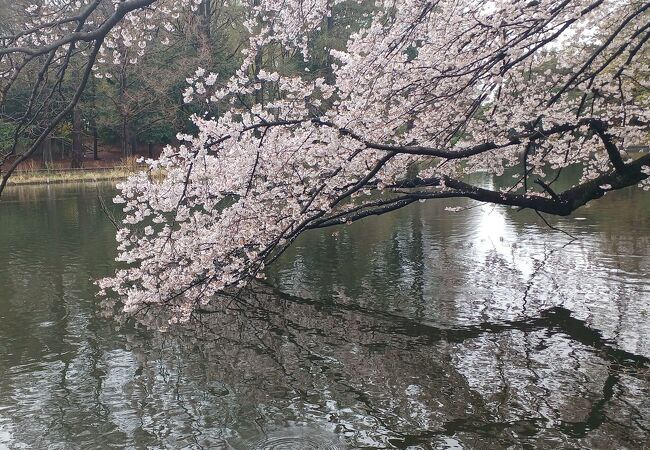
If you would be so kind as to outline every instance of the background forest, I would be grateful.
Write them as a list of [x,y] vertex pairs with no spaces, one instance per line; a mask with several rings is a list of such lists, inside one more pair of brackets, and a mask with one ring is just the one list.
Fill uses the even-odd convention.
[[[56,161],[74,168],[92,165],[89,160],[105,160],[109,163],[135,155],[155,157],[164,145],[175,143],[177,133],[190,133],[194,131],[190,118],[192,114],[205,112],[205,107],[184,103],[183,93],[187,86],[187,79],[199,67],[227,79],[240,67],[243,55],[240,50],[245,47],[249,37],[243,24],[246,10],[253,5],[236,1],[204,0],[196,12],[179,14],[172,29],[161,27],[155,39],[149,40],[146,54],[141,47],[115,49],[120,56],[120,61],[99,60],[94,74],[76,107],[48,138],[34,157],[23,165],[33,167],[51,167]],[[254,71],[267,70],[286,75],[300,73],[330,79],[332,59],[329,49],[343,49],[349,36],[367,21],[371,7],[366,3],[348,3],[334,7],[332,14],[310,42],[311,59],[306,63],[300,54],[270,47],[255,58]],[[43,114],[39,121],[24,127],[23,118],[31,114],[26,109],[31,92],[32,80],[39,76],[38,67],[33,66],[20,73],[21,79],[7,93],[0,116],[0,154],[11,153],[16,136],[19,147],[24,147],[42,130],[55,113]],[[34,2],[0,0],[0,34],[13,34],[22,27],[23,15],[14,13]],[[59,99],[53,99],[52,105],[68,101],[79,83],[79,69],[74,65],[83,63],[72,58],[65,77],[56,90]],[[250,103],[273,100],[278,94],[276,86],[267,85],[255,94],[255,98],[239,100]],[[210,105],[213,115],[219,115],[220,106]]]

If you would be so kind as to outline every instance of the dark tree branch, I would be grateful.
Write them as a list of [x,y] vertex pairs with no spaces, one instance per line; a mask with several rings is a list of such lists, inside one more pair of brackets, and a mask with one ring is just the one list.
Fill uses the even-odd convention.
[[557,201],[561,201],[557,194],[555,193],[551,187],[542,180],[540,179],[536,179],[535,182],[537,184],[555,200]]
[[560,134],[575,130],[590,123],[590,119],[585,118],[579,120],[575,123],[556,125],[547,130],[534,130],[515,133],[508,137],[504,143],[488,142],[469,147],[457,149],[439,149],[423,146],[407,146],[377,143],[365,139],[360,135],[345,128],[338,128],[334,123],[315,120],[311,121],[317,124],[337,128],[341,134],[363,143],[369,149],[388,151],[403,154],[430,156],[453,160],[458,159],[466,158],[494,150],[520,144],[525,140],[532,140],[545,139],[553,135]]
[[600,120],[593,119],[590,123],[590,126],[600,138],[604,145],[610,160],[616,171],[621,172],[625,171],[625,164],[617,147],[615,144],[611,135],[607,133],[607,124]]
[[[81,41],[90,42],[103,40],[108,33],[120,22],[125,15],[132,11],[143,8],[150,5],[157,0],[127,0],[119,3],[114,13],[97,28],[91,31],[77,31],[69,34],[49,44],[34,48],[24,46],[0,48],[0,56],[7,54],[24,54],[32,56],[46,54],[53,50],[60,48],[71,43]],[[94,10],[93,4],[79,17],[85,20]],[[96,0],[97,3],[101,0]]]
[[63,110],[59,112],[43,131],[40,134],[30,147],[17,158],[13,162],[5,172],[0,180],[0,194],[2,193],[10,177],[19,165],[35,152],[41,144],[63,119],[68,114],[72,111],[81,97],[92,71],[92,67],[96,59],[102,44],[103,38],[96,42],[88,58],[86,67],[82,77],[73,97]]
[[643,166],[650,166],[650,155],[646,155],[626,165],[623,173],[616,171],[605,174],[595,179],[567,190],[558,195],[547,184],[540,180],[535,181],[541,185],[551,198],[533,194],[519,194],[489,190],[447,177],[416,178],[402,181],[388,188],[393,189],[442,188],[436,191],[420,191],[406,192],[400,196],[360,204],[344,211],[316,218],[305,224],[304,229],[323,228],[353,222],[370,216],[383,214],[400,209],[419,200],[447,198],[469,198],[477,201],[518,207],[524,209],[531,209],[538,213],[566,216],[593,199],[601,198],[609,189],[603,189],[602,185],[609,184],[612,190],[620,189],[637,184],[649,176],[642,171]]

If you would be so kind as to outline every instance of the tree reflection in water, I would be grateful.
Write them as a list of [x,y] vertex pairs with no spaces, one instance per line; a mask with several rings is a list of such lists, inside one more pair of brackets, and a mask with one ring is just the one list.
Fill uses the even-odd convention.
[[[223,298],[218,307],[197,316],[191,325],[153,334],[150,344],[161,352],[137,351],[139,367],[150,369],[149,377],[138,381],[157,389],[161,372],[170,375],[166,382],[177,383],[188,397],[187,415],[201,422],[206,410],[218,406],[221,413],[209,412],[209,416],[222,418],[218,430],[231,430],[220,439],[236,448],[248,448],[255,438],[245,439],[247,426],[254,437],[257,426],[273,439],[285,439],[303,449],[318,441],[321,448],[356,447],[436,448],[457,442],[469,448],[502,447],[527,444],[532,447],[582,446],[587,448],[642,447],[648,436],[650,404],[639,392],[647,389],[650,359],[620,349],[565,308],[551,307],[536,317],[447,328],[428,325],[390,312],[344,303],[325,304],[281,294],[261,283],[239,293],[236,298]],[[153,328],[166,324],[158,315],[141,315],[140,321]],[[169,412],[157,410],[156,422]],[[197,434],[208,440],[204,428]],[[214,385],[206,392],[202,384]]]

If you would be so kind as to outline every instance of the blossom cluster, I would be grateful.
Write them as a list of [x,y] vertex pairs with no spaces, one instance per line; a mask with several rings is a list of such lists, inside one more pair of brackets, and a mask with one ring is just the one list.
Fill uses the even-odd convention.
[[[226,287],[239,286],[256,276],[303,231],[327,223],[346,222],[355,213],[379,205],[375,192],[400,194],[412,180],[441,179],[427,191],[432,196],[455,192],[444,180],[459,179],[480,169],[499,176],[509,167],[520,168],[511,190],[526,192],[528,176],[544,177],[574,163],[582,167],[582,183],[611,171],[612,145],[627,159],[626,148],[647,143],[650,119],[647,52],[644,46],[649,20],[648,7],[638,2],[574,0],[560,3],[550,0],[527,2],[461,0],[378,0],[370,21],[350,37],[344,50],[331,50],[333,84],[310,74],[283,76],[273,66],[251,71],[258,53],[273,45],[298,51],[308,61],[308,42],[339,2],[327,0],[263,0],[251,9],[246,25],[251,35],[241,67],[232,78],[223,80],[201,68],[189,79],[183,100],[230,104],[230,109],[217,117],[195,116],[196,135],[180,137],[183,145],[167,148],[160,159],[147,161],[149,169],[122,183],[116,202],[124,204],[125,218],[117,237],[123,267],[112,277],[99,281],[102,291],[113,291],[124,299],[127,312],[149,304],[171,309],[175,320],[187,320],[193,311]],[[126,25],[118,32],[123,45],[147,37],[146,26],[137,38],[125,33]],[[550,196],[549,189],[535,193],[541,197]],[[275,95],[254,95],[265,90]]]

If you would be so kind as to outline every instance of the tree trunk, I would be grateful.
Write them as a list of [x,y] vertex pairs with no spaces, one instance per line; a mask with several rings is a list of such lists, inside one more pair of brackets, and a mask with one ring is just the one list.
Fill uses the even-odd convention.
[[333,37],[332,35],[334,27],[334,21],[330,6],[330,14],[327,18],[326,26],[326,30],[328,43],[326,49],[325,49],[327,53],[326,57],[325,80],[327,84],[333,85],[335,80],[334,72],[332,68],[333,58],[331,54],[331,50],[330,46],[333,41]]
[[130,152],[130,131],[128,122],[129,120],[126,98],[127,80],[126,68],[123,64],[120,76],[120,89],[119,93],[120,99],[120,111],[122,122],[121,145],[121,149],[123,157],[128,157]]
[[98,133],[96,123],[97,122],[93,121],[93,127],[92,131],[93,135],[93,159],[95,160],[99,160],[98,153]]
[[130,155],[134,155],[137,154],[137,138],[134,134],[131,139],[130,145],[131,145],[130,151]]
[[98,153],[98,141],[97,118],[97,107],[96,103],[97,97],[96,81],[93,76],[91,85],[92,99],[92,109],[93,109],[91,121],[91,125],[93,140],[93,160],[99,160]]
[[72,141],[71,164],[71,168],[81,168],[82,166],[84,154],[82,138],[82,122],[80,109],[78,105],[73,111],[73,122]]
[[[262,104],[264,100],[264,91],[265,81],[259,81],[260,85],[260,89],[255,91],[255,102],[258,104]],[[263,61],[262,56],[262,52],[259,50],[255,57],[254,61],[255,67],[254,66],[255,75],[257,76],[261,70]]]
[[127,125],[126,121],[123,117],[122,120],[121,129],[120,144],[121,152],[123,157],[124,157],[128,156],[127,139]]
[[43,157],[44,163],[46,166],[51,165],[53,161],[52,152],[52,140],[50,136],[49,136],[45,139],[44,143],[43,152]]
[[212,0],[203,0],[199,9],[200,18],[199,29],[199,49],[201,53],[201,57],[206,63],[210,62],[212,54],[211,47],[211,31],[212,9]]
[[122,128],[121,145],[122,155],[125,157],[129,157],[131,154],[131,142],[132,142],[129,124],[128,123],[128,118],[124,117],[122,121]]
[[[257,51],[254,60],[254,72],[256,78],[262,68],[263,60],[262,50],[261,49]],[[262,104],[264,100],[264,82],[260,80],[260,89],[256,90],[254,95],[255,103]],[[253,3],[254,6],[258,6],[261,4],[261,0],[254,0]]]
[[[72,111],[73,115],[72,143],[71,156],[71,168],[81,168],[83,163],[84,151],[82,137],[82,119],[80,106],[78,102]],[[79,68],[75,68],[72,72],[72,76],[73,80],[80,80]]]

